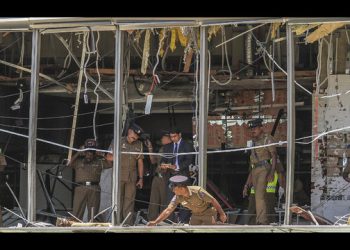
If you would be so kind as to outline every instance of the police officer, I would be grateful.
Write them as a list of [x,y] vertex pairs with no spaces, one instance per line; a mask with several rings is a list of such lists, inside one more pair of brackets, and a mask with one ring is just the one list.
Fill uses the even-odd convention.
[[[142,153],[143,149],[142,142],[138,140],[143,131],[137,124],[133,123],[128,129],[127,136],[121,138],[121,152],[136,152],[140,154],[121,154],[120,192],[121,196],[120,201],[121,201],[120,208],[120,217],[122,222],[126,218],[129,213],[133,214],[134,210],[134,206],[136,193],[136,187],[142,189],[143,185],[143,180],[144,168],[143,161],[144,157]],[[111,162],[113,159],[113,154],[107,154],[107,160]],[[125,223],[131,225],[132,223],[132,216],[130,216]],[[109,149],[112,150],[113,148],[113,141]],[[136,164],[138,168],[136,172]]]
[[[85,211],[85,207],[87,206],[88,212],[88,219],[90,222],[92,215],[92,209],[94,209],[94,214],[97,214],[98,212],[100,201],[100,187],[99,185],[102,169],[109,168],[113,166],[104,159],[96,157],[96,150],[88,150],[90,151],[77,152],[72,158],[68,166],[72,167],[75,171],[75,181],[77,185],[74,192],[73,209],[73,214],[77,217],[82,220]],[[96,141],[93,139],[87,139],[84,144],[84,147],[94,149],[96,148]]]
[[[267,146],[265,147],[256,148],[251,150],[250,160],[251,174],[253,186],[255,187],[255,196],[256,208],[257,216],[256,221],[258,225],[268,225],[266,198],[266,187],[268,182],[272,182],[274,178],[275,168],[276,170],[277,155],[275,146]],[[252,146],[261,146],[273,143],[274,141],[272,136],[264,132],[262,126],[262,119],[258,119],[252,120],[248,123],[252,133]]]
[[226,215],[217,200],[213,197],[206,191],[202,188],[198,186],[188,186],[189,177],[178,175],[170,178],[170,181],[173,187],[172,188],[175,195],[166,209],[160,214],[156,220],[150,222],[146,225],[151,226],[156,225],[164,220],[174,211],[178,204],[180,204],[185,207],[186,207],[192,211],[192,215],[190,221],[190,225],[211,225],[216,224],[216,219],[217,213],[219,213],[221,222],[225,222],[227,219]]

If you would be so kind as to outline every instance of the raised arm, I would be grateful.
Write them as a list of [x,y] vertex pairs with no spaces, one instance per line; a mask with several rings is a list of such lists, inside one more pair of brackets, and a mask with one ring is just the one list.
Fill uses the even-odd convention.
[[70,167],[72,167],[73,166],[75,162],[79,157],[84,155],[84,152],[76,152],[72,157],[70,161],[67,166]]

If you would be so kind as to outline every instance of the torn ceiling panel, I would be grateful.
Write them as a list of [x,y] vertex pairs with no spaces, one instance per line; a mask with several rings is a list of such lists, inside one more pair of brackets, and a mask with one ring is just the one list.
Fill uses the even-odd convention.
[[300,35],[307,31],[316,27],[320,25],[319,23],[315,24],[311,24],[301,25],[296,25],[292,27],[292,31],[295,32],[296,35]]
[[271,35],[271,39],[274,39],[275,38],[277,34],[277,30],[282,26],[282,23],[280,22],[276,22],[278,23],[272,23],[271,26],[272,24]]
[[326,36],[334,31],[339,28],[345,25],[345,23],[333,23],[329,24],[323,24],[313,32],[306,37],[305,40],[308,43],[312,43]]

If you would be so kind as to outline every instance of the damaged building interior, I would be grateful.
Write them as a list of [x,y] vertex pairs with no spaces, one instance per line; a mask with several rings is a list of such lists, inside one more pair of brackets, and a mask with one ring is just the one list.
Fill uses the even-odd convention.
[[[72,217],[76,173],[67,163],[88,138],[96,139],[100,158],[114,150],[112,146],[118,135],[126,135],[130,124],[136,123],[143,129],[139,139],[143,146],[144,158],[143,187],[136,190],[134,214],[131,226],[139,228],[146,225],[152,183],[156,166],[151,161],[146,141],[152,142],[154,153],[162,147],[161,138],[175,126],[181,131],[182,138],[193,147],[193,161],[190,167],[192,184],[204,187],[219,202],[227,216],[227,222],[220,226],[229,231],[249,223],[248,198],[241,195],[250,171],[251,135],[249,121],[261,117],[264,132],[273,136],[278,156],[286,172],[286,186],[274,193],[276,200],[274,217],[275,221],[263,229],[252,226],[253,230],[271,230],[267,227],[326,225],[325,226],[348,224],[350,193],[349,163],[350,121],[347,93],[350,93],[350,59],[349,18],[249,18],[17,18],[0,20],[0,145],[1,151],[0,194],[2,211],[2,228],[59,226],[58,219],[67,220]],[[112,211],[115,201],[119,199],[115,187],[115,168],[119,163],[115,160],[113,167],[102,171],[100,180],[101,192],[100,207],[91,213],[96,217],[91,222],[121,224]],[[86,210],[83,221],[88,222]],[[32,221],[47,223],[41,225]]]

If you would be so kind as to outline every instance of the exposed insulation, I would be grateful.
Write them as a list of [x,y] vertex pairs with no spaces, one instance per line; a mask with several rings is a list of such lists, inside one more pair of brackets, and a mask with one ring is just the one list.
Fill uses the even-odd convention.
[[150,47],[150,30],[146,30],[144,45],[143,52],[142,60],[141,71],[142,74],[146,74],[146,71],[148,66],[148,62]]
[[282,23],[280,22],[278,23],[272,23],[271,34],[271,39],[274,39],[276,37],[277,31],[282,25]]
[[184,67],[183,72],[189,72],[190,66],[192,61],[193,53],[193,49],[191,48],[190,47],[185,55],[185,63]]
[[197,39],[198,51],[200,48],[200,32],[198,29],[197,34]]
[[170,48],[173,53],[176,48],[176,29],[174,28],[175,29],[171,29],[171,37]]
[[138,30],[135,32],[134,41],[138,44],[139,44],[141,36],[144,30]]
[[177,29],[176,27],[177,33],[177,35],[179,39],[180,43],[182,47],[186,47],[188,40],[189,39],[185,36],[184,35],[179,27]]
[[332,23],[330,24],[323,24],[317,29],[306,37],[305,40],[308,43],[312,43],[326,36],[337,29],[345,25],[345,23]]
[[311,29],[320,25],[321,24],[308,24],[304,25],[298,25],[292,26],[292,31],[295,32],[296,35],[300,35],[307,31],[307,30]]
[[210,26],[208,30],[208,41],[212,41],[211,40],[214,35],[215,37],[216,35],[221,28],[221,26]]
[[165,36],[165,29],[163,29],[160,31],[159,38],[159,45],[160,49],[159,54],[160,57],[163,57],[165,50],[164,52],[164,47],[163,49],[165,39],[162,38]]

